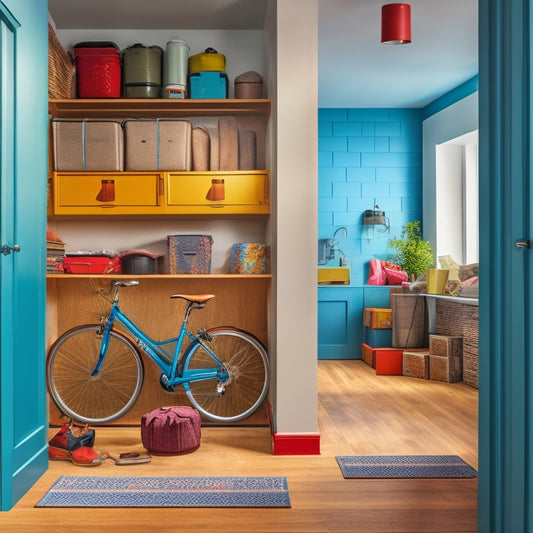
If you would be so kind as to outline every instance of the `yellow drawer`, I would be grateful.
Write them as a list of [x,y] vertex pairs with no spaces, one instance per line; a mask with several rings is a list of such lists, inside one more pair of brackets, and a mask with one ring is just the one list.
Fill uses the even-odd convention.
[[57,172],[53,174],[54,202],[54,214],[155,214],[164,212],[164,204],[162,196],[164,190],[162,173],[151,173],[72,173]]
[[234,172],[196,172],[168,173],[167,178],[167,213],[184,214],[269,214],[269,180],[267,171],[236,171]]

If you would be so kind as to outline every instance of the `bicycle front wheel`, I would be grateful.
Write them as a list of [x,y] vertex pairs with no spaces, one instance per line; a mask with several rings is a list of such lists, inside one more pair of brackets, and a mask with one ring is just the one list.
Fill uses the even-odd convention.
[[84,423],[105,423],[110,422],[122,416],[134,405],[141,391],[143,380],[143,365],[139,352],[134,344],[120,331],[111,330],[108,349],[100,371],[96,376],[90,376],[99,358],[101,340],[100,325],[95,324],[75,327],[58,338],[49,351],[47,366],[47,376],[50,393],[59,409],[74,420]]
[[[246,418],[255,412],[266,398],[270,376],[269,364],[267,354],[262,344],[249,334],[236,329],[229,328],[209,333],[213,339],[209,342],[205,341],[223,364],[230,377],[224,383],[216,379],[193,381],[185,384],[185,389],[189,399],[194,407],[209,419],[221,422],[235,422]],[[201,344],[197,344],[186,359],[184,366],[184,371],[213,368],[214,360]]]

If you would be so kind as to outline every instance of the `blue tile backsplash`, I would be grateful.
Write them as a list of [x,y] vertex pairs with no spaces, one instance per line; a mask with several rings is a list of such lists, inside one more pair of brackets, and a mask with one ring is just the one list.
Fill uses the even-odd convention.
[[[400,235],[402,226],[413,220],[422,220],[422,126],[423,114],[421,109],[333,109],[323,108],[318,111],[319,145],[318,238],[331,238],[338,227],[346,225],[349,237],[339,239],[340,248],[351,264],[351,285],[365,285],[368,275],[368,262],[373,258],[388,259],[392,252],[386,245],[389,238]],[[363,211],[373,208],[375,201],[390,220],[390,233],[384,232],[382,226],[363,226]],[[339,264],[337,259],[329,262],[330,267]]]

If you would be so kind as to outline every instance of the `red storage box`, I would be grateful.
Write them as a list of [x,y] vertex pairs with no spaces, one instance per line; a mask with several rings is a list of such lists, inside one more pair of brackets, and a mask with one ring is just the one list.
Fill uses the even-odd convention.
[[375,351],[375,365],[376,375],[403,375],[403,350],[393,349],[395,348],[386,349],[382,348]]
[[64,258],[63,263],[64,272],[72,274],[85,274],[89,273],[96,274],[121,273],[121,267],[120,258],[117,256],[113,258],[106,256],[70,256]]
[[119,98],[121,94],[121,55],[120,50],[117,45],[111,42],[84,42],[74,45],[74,58],[76,67],[77,87],[77,96],[80,98]]

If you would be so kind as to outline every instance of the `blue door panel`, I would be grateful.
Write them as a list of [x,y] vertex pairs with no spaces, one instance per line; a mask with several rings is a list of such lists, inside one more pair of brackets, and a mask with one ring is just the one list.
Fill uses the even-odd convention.
[[363,288],[318,288],[318,359],[361,359],[363,299]]
[[48,13],[46,0],[0,0],[0,136],[2,151],[0,159],[0,246],[20,246],[20,251],[0,255],[0,293],[1,299],[0,322],[0,494],[1,511],[11,509],[48,467],[47,441],[45,371],[45,264],[47,149]]

